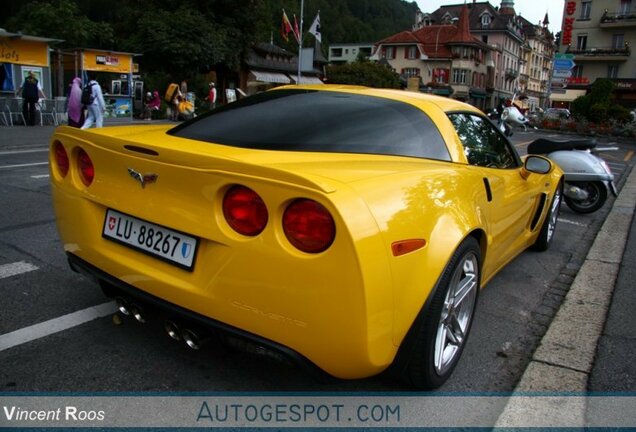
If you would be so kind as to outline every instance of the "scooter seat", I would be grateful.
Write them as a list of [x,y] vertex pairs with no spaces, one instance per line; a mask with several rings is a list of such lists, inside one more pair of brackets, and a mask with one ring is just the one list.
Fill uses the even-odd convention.
[[527,148],[527,154],[547,154],[555,151],[568,150],[589,150],[595,148],[597,144],[595,140],[591,139],[560,141],[555,141],[543,138],[539,138],[530,143]]

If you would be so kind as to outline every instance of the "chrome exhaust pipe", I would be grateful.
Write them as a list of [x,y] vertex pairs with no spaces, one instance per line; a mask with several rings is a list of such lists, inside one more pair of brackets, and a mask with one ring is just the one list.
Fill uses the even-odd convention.
[[179,341],[181,340],[181,332],[178,325],[172,321],[168,320],[166,320],[164,324],[164,328],[169,337],[174,340]]
[[118,311],[125,315],[129,316],[130,314],[130,306],[127,301],[127,300],[122,297],[117,296],[115,300]]
[[146,321],[143,315],[143,308],[140,306],[136,304],[131,304],[129,308],[129,311],[136,321],[142,324],[146,322]]
[[199,337],[193,330],[189,329],[184,329],[181,334],[181,336],[186,344],[190,349],[197,350],[201,349],[201,341]]

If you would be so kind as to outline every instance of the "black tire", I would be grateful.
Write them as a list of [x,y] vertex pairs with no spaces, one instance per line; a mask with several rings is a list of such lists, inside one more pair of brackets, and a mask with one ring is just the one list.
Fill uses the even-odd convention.
[[580,200],[575,200],[566,196],[564,199],[569,208],[578,213],[586,214],[594,212],[601,208],[607,199],[608,193],[607,188],[603,182],[571,182],[570,184],[578,187],[586,191],[589,195],[588,199],[582,201]]
[[543,251],[547,250],[554,236],[554,231],[555,231],[560,210],[561,202],[563,195],[563,186],[561,182],[557,187],[550,205],[549,210],[542,225],[540,232],[535,242],[532,247],[533,250],[538,251]]
[[[478,242],[470,236],[456,250],[443,272],[439,285],[428,306],[421,311],[422,316],[418,317],[413,340],[409,351],[406,368],[402,378],[410,385],[423,390],[438,388],[449,378],[458,363],[466,343],[472,324],[480,286],[481,254]],[[455,295],[461,285],[466,285],[462,298]]]

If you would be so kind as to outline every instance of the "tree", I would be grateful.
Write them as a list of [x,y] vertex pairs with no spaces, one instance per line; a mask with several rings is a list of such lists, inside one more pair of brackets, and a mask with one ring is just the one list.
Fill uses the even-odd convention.
[[593,84],[589,94],[576,98],[572,103],[572,112],[575,117],[582,118],[595,122],[606,122],[611,119],[615,120],[622,123],[628,121],[630,117],[629,110],[614,103],[613,102],[614,83],[610,79],[602,78],[596,80]]
[[328,82],[331,84],[341,84],[360,85],[379,88],[401,88],[400,84],[399,75],[386,66],[377,63],[369,62],[354,62],[354,63],[328,67],[327,72]]
[[63,40],[62,47],[86,47],[111,49],[114,41],[114,34],[112,26],[108,23],[92,21],[82,14],[76,2],[71,0],[62,0],[55,2],[32,2],[20,9],[17,14],[7,20],[7,27],[16,31],[32,35]]

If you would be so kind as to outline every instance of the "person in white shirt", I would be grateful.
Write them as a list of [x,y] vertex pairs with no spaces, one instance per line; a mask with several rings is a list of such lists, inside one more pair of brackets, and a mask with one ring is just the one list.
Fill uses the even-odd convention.
[[92,103],[91,103],[86,106],[88,113],[85,121],[81,128],[82,129],[90,128],[94,123],[97,128],[101,128],[103,125],[103,117],[106,107],[101,87],[97,81],[96,81],[94,76],[91,76],[88,84],[86,85],[90,86],[93,99]]

